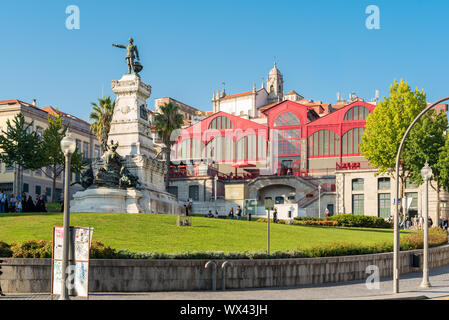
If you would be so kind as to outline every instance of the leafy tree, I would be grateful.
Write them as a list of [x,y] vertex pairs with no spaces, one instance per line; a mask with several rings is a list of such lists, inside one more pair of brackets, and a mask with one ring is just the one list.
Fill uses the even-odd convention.
[[21,194],[23,185],[22,180],[24,169],[36,170],[43,167],[44,159],[41,146],[40,148],[40,138],[36,131],[31,131],[34,122],[26,123],[23,113],[19,113],[12,118],[11,122],[9,118],[6,122],[7,126],[6,132],[2,130],[0,137],[0,160],[9,166],[16,166],[15,179],[16,183],[13,192],[16,194]]
[[[160,113],[155,113],[154,118],[154,123],[156,132],[159,137],[165,145],[164,149],[165,153],[166,166],[169,170],[171,159],[171,149],[173,145],[176,141],[172,136],[176,129],[180,129],[183,123],[183,119],[182,115],[178,113],[178,107],[170,102],[160,106]],[[167,171],[165,182],[166,191],[168,190],[169,182],[169,175]]]
[[89,119],[93,121],[90,126],[92,131],[96,136],[99,140],[102,147],[102,153],[106,149],[105,146],[107,143],[113,114],[115,106],[115,101],[112,101],[110,96],[106,97],[103,96],[103,99],[98,98],[98,103],[90,103],[93,107],[93,111],[89,114]]
[[[369,162],[373,166],[379,169],[378,174],[389,174],[394,179],[396,158],[400,143],[407,129],[411,123],[422,110],[427,106],[426,101],[426,95],[423,90],[416,89],[413,92],[408,84],[402,78],[400,82],[396,81],[390,86],[390,96],[379,102],[375,109],[367,118],[366,125],[366,129],[362,137],[362,143],[359,145],[363,155]],[[400,191],[400,197],[403,198],[404,190],[403,185],[411,173],[409,153],[417,151],[412,149],[408,141],[404,146],[401,159],[401,166],[399,175]]]
[[431,187],[436,191],[437,197],[437,209],[432,217],[433,221],[437,223],[440,215],[440,191],[444,188],[448,188],[449,179],[442,179],[442,170],[446,170],[449,164],[440,159],[440,153],[444,148],[447,138],[444,134],[448,127],[447,116],[443,111],[437,115],[435,110],[430,110],[427,114],[422,117],[415,125],[406,142],[408,149],[412,152],[407,152],[404,156],[409,166],[410,174],[410,180],[417,185],[421,185],[423,181],[421,173],[421,169],[427,161],[432,170],[432,177],[430,183]]
[[[52,179],[52,202],[56,202],[56,194],[55,192],[57,179],[65,169],[65,157],[62,151],[60,144],[65,135],[68,128],[63,125],[63,118],[59,115],[57,116],[48,116],[48,127],[44,131],[41,146],[44,157],[44,165],[50,170],[44,170],[45,175],[51,179]],[[82,169],[87,163],[83,158],[78,149],[71,157],[71,165],[70,171],[76,173],[80,173]]]

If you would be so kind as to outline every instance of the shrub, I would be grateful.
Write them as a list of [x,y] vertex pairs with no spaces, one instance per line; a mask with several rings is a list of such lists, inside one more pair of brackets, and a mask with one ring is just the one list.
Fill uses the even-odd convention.
[[30,240],[19,243],[11,243],[12,257],[15,258],[51,258],[52,254],[52,247],[51,242],[43,240]]
[[393,224],[384,220],[384,219],[380,217],[366,216],[362,215],[346,214],[342,214],[334,216],[330,217],[327,217],[326,220],[331,221],[337,221],[339,226],[348,227],[357,227],[378,228],[392,228]]
[[319,221],[323,220],[323,218],[313,217],[294,217],[295,220],[300,221],[306,220]]
[[[428,235],[428,241],[429,247],[433,247],[442,245],[448,243],[448,236],[447,231],[437,228],[430,228]],[[401,241],[402,242],[407,245],[413,249],[423,249],[424,239],[424,232],[420,230],[420,231],[410,233],[404,237]],[[402,245],[401,248],[402,250]]]
[[95,240],[91,242],[90,254],[90,258],[95,259],[112,259],[117,258],[117,254],[116,250],[110,247],[105,245],[102,242]]
[[310,225],[327,226],[331,226],[333,227],[338,226],[338,222],[336,221],[330,221],[312,220],[301,220],[303,221],[298,221],[297,224],[302,225]]
[[0,241],[0,257],[11,257],[13,253],[10,245],[2,241]]

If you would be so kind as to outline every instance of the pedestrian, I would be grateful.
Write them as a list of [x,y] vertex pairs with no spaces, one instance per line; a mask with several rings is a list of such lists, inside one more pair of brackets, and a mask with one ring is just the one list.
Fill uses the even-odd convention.
[[330,213],[329,214],[329,210],[326,206],[325,212],[325,216],[328,217],[329,217]]
[[418,225],[418,229],[421,230],[423,229],[424,217],[423,219],[422,215],[419,216]]
[[428,218],[428,227],[431,228],[433,224],[433,220],[429,217]]
[[236,214],[237,218],[237,220],[240,220],[241,219],[242,211],[239,205],[237,208]]
[[443,221],[443,229],[446,230],[448,229],[448,219],[446,216]]
[[36,210],[35,205],[30,194],[29,196],[28,194],[27,205],[28,212],[35,212]]
[[14,194],[12,194],[9,200],[10,213],[11,212],[16,212],[16,199]]
[[278,215],[277,210],[277,208],[274,208],[273,215],[273,222],[276,223],[278,222],[277,215]]
[[216,211],[215,209],[214,218],[218,218],[219,217],[217,209]]
[[213,216],[212,212],[213,211],[209,210],[207,215],[205,216],[208,218],[212,218]]
[[232,206],[229,212],[228,217],[231,217],[229,218],[234,219],[234,213],[233,208]]
[[64,192],[61,192],[60,195],[60,200],[59,200],[61,208],[61,212],[65,211],[64,210]]
[[22,212],[22,206],[23,208],[22,201],[23,200],[19,200],[17,203],[17,212],[20,213]]
[[44,200],[43,200],[41,196],[37,195],[36,198],[36,212],[47,212],[47,211]]
[[3,190],[1,190],[0,195],[0,213],[5,213],[5,194]]

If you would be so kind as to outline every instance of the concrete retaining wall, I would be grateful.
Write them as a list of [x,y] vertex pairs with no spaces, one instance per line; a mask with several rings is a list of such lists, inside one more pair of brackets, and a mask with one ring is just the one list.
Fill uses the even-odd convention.
[[[288,287],[335,282],[341,282],[366,279],[368,275],[365,271],[368,265],[377,265],[381,277],[392,277],[393,253],[388,253],[380,254],[323,258],[299,259],[236,260],[230,260],[231,266],[226,267],[226,289],[276,287]],[[212,270],[204,267],[207,260],[91,260],[89,279],[89,292],[133,292],[210,290],[212,282]],[[0,275],[0,283],[5,293],[25,293],[50,292],[51,259],[28,259],[0,258],[2,275]],[[430,268],[435,268],[449,264],[449,244],[436,248],[430,249],[429,260]],[[411,254],[418,254],[422,263],[422,250],[401,252],[400,258],[401,274],[418,271],[422,268],[411,268]],[[216,278],[217,289],[221,289],[221,268],[217,268]],[[217,260],[217,265],[221,266],[224,260]]]

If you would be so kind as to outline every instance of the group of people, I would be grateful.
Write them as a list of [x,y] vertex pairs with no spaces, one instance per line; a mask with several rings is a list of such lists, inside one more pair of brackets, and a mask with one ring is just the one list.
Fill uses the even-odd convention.
[[[399,220],[398,225],[400,229],[404,229],[405,230],[409,229],[414,230],[423,230],[424,226],[424,217],[421,215],[415,215],[411,217],[408,212],[405,215],[401,213],[399,216]],[[428,228],[432,227],[433,223],[433,221],[429,216],[428,221]],[[390,216],[386,221],[393,222],[394,219],[393,216]]]
[[[227,216],[228,217],[231,219],[237,218],[237,220],[240,220],[242,216],[242,210],[240,206],[237,206],[236,212],[234,214],[234,209],[232,206]],[[212,210],[209,210],[205,217],[210,218],[219,218],[219,215],[218,210],[215,210],[214,214],[213,212],[212,214]]]
[[26,212],[47,212],[46,204],[46,199],[45,195],[37,195],[35,200],[32,199],[31,195],[27,195],[26,193],[17,196],[13,193],[10,194],[2,190],[0,192],[0,213],[17,212],[17,213]]

